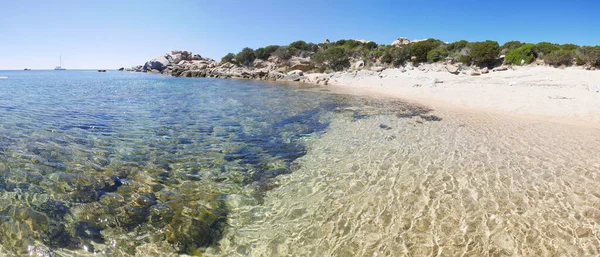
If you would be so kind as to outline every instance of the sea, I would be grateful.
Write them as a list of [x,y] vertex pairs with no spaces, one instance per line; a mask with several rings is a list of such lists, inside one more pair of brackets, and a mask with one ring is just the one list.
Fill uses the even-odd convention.
[[429,106],[402,99],[364,93],[348,92],[338,88],[298,84],[206,78],[175,78],[149,74],[112,71],[67,70],[63,71],[0,71],[0,161],[0,256],[425,256],[600,256],[600,129],[508,115]]

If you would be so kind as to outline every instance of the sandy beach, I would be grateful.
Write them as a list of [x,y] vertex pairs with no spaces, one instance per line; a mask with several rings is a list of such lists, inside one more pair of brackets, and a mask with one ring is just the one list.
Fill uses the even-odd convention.
[[[582,123],[595,126],[600,124],[600,95],[598,91],[600,83],[600,72],[584,70],[580,67],[571,67],[562,69],[544,66],[535,66],[513,67],[506,71],[500,71],[474,76],[463,74],[456,75],[448,73],[441,64],[426,64],[419,67],[413,67],[394,69],[387,69],[380,72],[365,70],[328,74],[330,86],[353,90],[367,91],[371,93],[403,98],[432,106],[450,106],[475,111],[497,112],[570,123]],[[323,75],[310,74],[315,77]]]

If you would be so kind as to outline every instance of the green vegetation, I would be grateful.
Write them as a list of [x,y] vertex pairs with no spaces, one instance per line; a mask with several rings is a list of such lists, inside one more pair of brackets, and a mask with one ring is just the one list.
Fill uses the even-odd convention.
[[388,47],[383,54],[380,59],[381,62],[385,64],[390,64],[394,66],[402,65],[406,62],[411,58],[410,52],[410,48],[407,46],[402,46],[398,47]]
[[436,62],[444,60],[448,55],[448,53],[444,48],[438,47],[428,52],[427,56],[427,60],[430,62]]
[[515,49],[510,50],[505,56],[505,60],[507,63],[519,65],[532,63],[535,60],[537,56],[534,51],[535,45],[533,44],[525,44],[520,47]]
[[502,45],[501,49],[511,50],[519,48],[523,46],[525,44],[519,41],[509,41]]
[[250,66],[256,58],[256,56],[254,50],[250,48],[246,47],[240,52],[236,55],[235,59],[236,63],[248,66]]
[[549,65],[555,66],[559,66],[563,65],[567,66],[572,65],[574,57],[574,53],[573,51],[565,50],[561,50],[563,49],[548,53],[544,58],[544,62]]
[[228,62],[233,63],[235,62],[235,59],[236,55],[232,53],[228,53],[228,54],[223,57],[222,56],[221,62],[224,63]]
[[468,41],[464,40],[459,40],[461,41],[454,42],[447,45],[446,50],[449,52],[456,52],[460,51],[468,46]]
[[547,42],[541,42],[535,45],[535,50],[534,50],[539,57],[544,57],[544,55],[548,54],[554,51],[556,51],[560,49],[560,46],[557,44],[555,44]]
[[350,63],[361,60],[365,62],[365,66],[379,65],[396,66],[403,65],[413,57],[415,63],[444,61],[449,56],[464,64],[491,67],[501,64],[500,54],[505,55],[505,63],[516,65],[529,64],[538,59],[543,59],[547,64],[556,66],[574,64],[600,66],[600,46],[595,47],[589,46],[580,47],[574,44],[556,44],[548,42],[542,42],[534,44],[517,41],[509,41],[500,46],[497,41],[470,42],[463,40],[447,44],[437,39],[429,39],[405,45],[394,46],[379,44],[372,42],[362,43],[361,41],[341,39],[330,43],[322,43],[316,44],[300,40],[293,42],[286,46],[271,45],[255,49],[245,48],[237,54],[229,53],[220,60],[224,62],[231,62],[239,65],[252,66],[255,59],[267,60],[271,57],[276,57],[280,62],[289,60],[293,57],[311,58],[315,67],[320,70],[341,70],[351,67]]
[[416,62],[426,62],[429,51],[430,51],[441,46],[443,43],[442,41],[435,39],[428,39],[426,40],[417,42],[410,45],[410,52],[411,56],[415,56],[416,58]]
[[475,64],[481,66],[486,66],[490,65],[493,61],[497,59],[500,51],[500,47],[497,41],[488,40],[483,42],[476,42],[470,43],[471,50],[470,55],[470,60]]
[[342,48],[331,48],[324,50],[320,51],[315,54],[312,59],[316,66],[322,69],[331,69],[336,71],[340,71],[346,68],[350,67],[349,57]]
[[576,51],[576,64],[579,65],[589,65],[593,66],[600,67],[600,46],[585,46],[580,48],[580,49]]

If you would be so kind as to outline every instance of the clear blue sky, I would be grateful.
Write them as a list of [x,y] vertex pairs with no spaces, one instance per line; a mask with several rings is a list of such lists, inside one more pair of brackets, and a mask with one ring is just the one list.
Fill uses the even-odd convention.
[[333,40],[362,38],[388,44],[398,37],[417,39],[432,37],[451,42],[462,39],[473,41],[492,39],[502,43],[513,39],[530,42],[549,41],[559,43],[569,42],[584,45],[600,45],[600,20],[597,13],[600,8],[600,1],[525,1],[503,0],[498,1],[400,0],[363,1],[351,0],[305,0],[301,1],[271,0],[246,1],[239,0],[155,1],[113,0],[91,1],[84,0],[24,1],[2,0],[0,4],[0,69],[50,69],[57,65],[59,54],[63,59],[63,66],[70,69],[127,67],[138,64],[173,49],[189,50],[218,60],[228,52],[236,52],[246,46],[254,48],[271,44],[286,44],[299,39],[320,43],[326,38]]

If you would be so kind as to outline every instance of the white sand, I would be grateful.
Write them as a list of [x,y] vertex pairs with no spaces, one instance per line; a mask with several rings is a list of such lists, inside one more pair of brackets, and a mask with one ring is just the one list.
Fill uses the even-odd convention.
[[[600,71],[588,71],[578,67],[562,69],[538,66],[514,67],[506,71],[492,72],[478,76],[473,76],[464,74],[454,75],[445,71],[441,65],[426,65],[421,67],[412,69],[388,69],[381,72],[376,72],[364,70],[350,73],[337,73],[330,75],[329,85],[339,86],[345,88],[366,90],[371,92],[413,100],[430,105],[449,105],[482,111],[489,111],[531,116],[565,122],[582,122],[596,125],[600,124],[600,90]],[[442,82],[432,86],[435,79]]]

